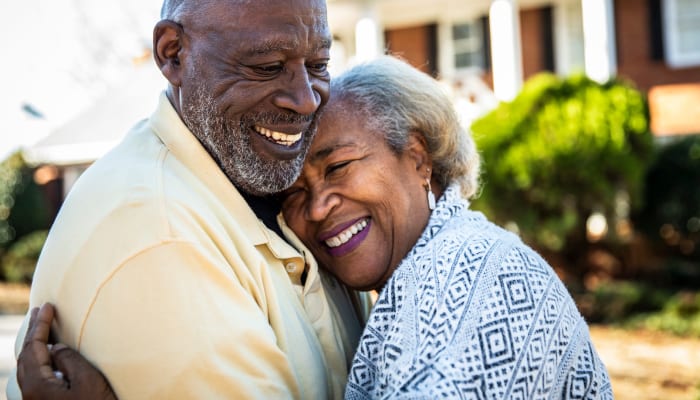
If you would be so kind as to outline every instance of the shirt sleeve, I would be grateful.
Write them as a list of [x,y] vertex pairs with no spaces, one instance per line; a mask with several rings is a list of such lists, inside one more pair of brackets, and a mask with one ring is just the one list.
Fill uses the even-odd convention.
[[78,346],[80,351],[106,375],[119,398],[128,399],[215,398],[230,398],[233,394],[241,398],[273,398],[278,399],[299,397],[293,369],[286,355],[279,347],[265,311],[265,297],[260,288],[245,284],[247,278],[231,279],[231,266],[216,260],[190,243],[175,242],[157,246],[142,252],[124,263],[99,289],[80,330]]

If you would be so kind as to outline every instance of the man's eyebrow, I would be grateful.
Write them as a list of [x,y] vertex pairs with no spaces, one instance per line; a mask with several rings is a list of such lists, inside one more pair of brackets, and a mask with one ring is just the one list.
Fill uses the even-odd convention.
[[[288,38],[283,39],[273,39],[261,42],[257,42],[245,50],[248,55],[259,55],[277,52],[293,50],[300,46],[299,40]],[[333,40],[324,38],[324,39],[318,41],[312,48],[310,53],[313,54],[320,50],[329,49]]]
[[281,51],[284,51],[296,48],[299,46],[299,42],[295,39],[288,38],[286,39],[274,39],[261,42],[257,41],[249,47],[246,51],[249,55],[257,55],[264,54]]
[[327,157],[334,152],[341,149],[346,148],[354,148],[355,146],[350,143],[341,143],[322,148],[308,155],[308,162],[316,162],[321,160]]
[[332,43],[332,39],[327,38],[323,38],[325,39],[320,40],[317,44],[313,49],[314,52],[325,49],[327,49],[331,48]]

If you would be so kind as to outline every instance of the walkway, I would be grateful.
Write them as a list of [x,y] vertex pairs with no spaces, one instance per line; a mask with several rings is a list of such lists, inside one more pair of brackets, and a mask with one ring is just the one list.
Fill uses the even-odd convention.
[[23,315],[0,315],[0,399],[6,400],[5,391],[8,377],[15,365],[14,348],[14,344],[17,332],[21,324],[24,317]]

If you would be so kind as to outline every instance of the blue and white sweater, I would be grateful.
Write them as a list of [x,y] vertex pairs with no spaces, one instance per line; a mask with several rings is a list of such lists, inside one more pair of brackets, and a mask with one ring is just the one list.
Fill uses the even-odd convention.
[[447,189],[432,213],[427,227],[415,246],[399,266],[380,294],[370,316],[352,365],[345,397],[349,399],[423,398],[430,399],[613,399],[612,391],[607,371],[592,344],[587,326],[566,288],[547,262],[515,235],[488,221],[481,213],[469,210],[469,202],[461,197],[459,187],[453,185]]

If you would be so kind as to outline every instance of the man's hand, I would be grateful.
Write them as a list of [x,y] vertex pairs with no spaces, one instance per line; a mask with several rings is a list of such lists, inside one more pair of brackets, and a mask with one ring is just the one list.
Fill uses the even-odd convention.
[[105,399],[116,400],[116,396],[105,377],[83,357],[77,352],[62,344],[49,345],[50,328],[54,315],[54,307],[48,303],[40,307],[32,309],[27,333],[17,363],[17,378],[24,400],[43,399]]

